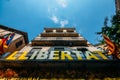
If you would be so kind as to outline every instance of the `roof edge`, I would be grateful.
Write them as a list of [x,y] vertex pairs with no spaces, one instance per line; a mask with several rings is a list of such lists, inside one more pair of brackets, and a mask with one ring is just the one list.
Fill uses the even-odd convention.
[[28,37],[28,33],[26,32],[21,31],[16,29],[5,26],[0,24],[0,28],[3,29],[14,32],[18,32],[16,33],[23,35],[24,39],[25,39],[25,43],[28,44],[29,42]]

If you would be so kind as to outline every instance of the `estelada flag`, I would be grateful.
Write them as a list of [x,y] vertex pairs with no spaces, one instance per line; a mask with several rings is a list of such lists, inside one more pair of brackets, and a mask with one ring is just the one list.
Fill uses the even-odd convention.
[[0,54],[3,54],[4,52],[4,48],[8,48],[9,45],[13,38],[15,34],[16,33],[11,33],[6,35],[1,39],[0,40]]
[[114,54],[116,49],[114,48],[116,48],[114,43],[108,38],[110,37],[107,37],[104,33],[103,35],[104,41],[105,41],[108,47],[108,49],[109,49],[111,54]]
[[15,34],[14,32],[12,33],[8,36],[8,39],[6,41],[6,45],[9,45],[13,38]]

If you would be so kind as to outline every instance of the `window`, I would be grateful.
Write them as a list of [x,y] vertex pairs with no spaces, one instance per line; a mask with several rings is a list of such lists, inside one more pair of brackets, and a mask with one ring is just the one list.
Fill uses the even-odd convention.
[[55,51],[64,51],[64,48],[58,47],[54,48]]
[[16,43],[16,48],[17,48],[23,44],[23,40],[20,40],[20,41]]
[[71,42],[69,42],[69,46],[72,46],[74,44]]
[[89,50],[86,48],[77,48],[78,51],[81,51],[84,52]]

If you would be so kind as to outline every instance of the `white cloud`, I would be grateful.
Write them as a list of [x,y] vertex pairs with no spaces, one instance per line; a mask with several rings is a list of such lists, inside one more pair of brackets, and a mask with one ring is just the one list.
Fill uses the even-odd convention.
[[58,23],[59,21],[57,17],[58,16],[53,15],[51,18],[51,19],[54,23]]
[[60,24],[61,27],[65,27],[65,25],[66,25],[70,22],[67,20],[60,20],[57,16],[53,15],[53,16],[49,18],[56,24]]
[[58,4],[60,4],[63,8],[67,7],[67,3],[66,0],[57,0]]
[[63,27],[69,23],[68,20],[62,20],[64,21],[60,21],[61,27]]

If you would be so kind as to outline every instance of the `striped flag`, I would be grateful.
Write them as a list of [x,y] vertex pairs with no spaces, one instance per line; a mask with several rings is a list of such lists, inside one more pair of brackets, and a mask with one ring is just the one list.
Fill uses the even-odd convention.
[[8,39],[6,41],[6,45],[9,45],[13,38],[15,34],[14,32],[12,33],[8,36]]
[[104,33],[103,36],[104,40],[108,46],[109,51],[110,49],[110,54],[114,54],[115,50],[115,44],[108,38],[110,37],[107,37]]
[[6,48],[7,49],[15,34],[14,32],[6,35],[1,39],[0,40],[0,54],[3,54],[4,52],[4,48]]

